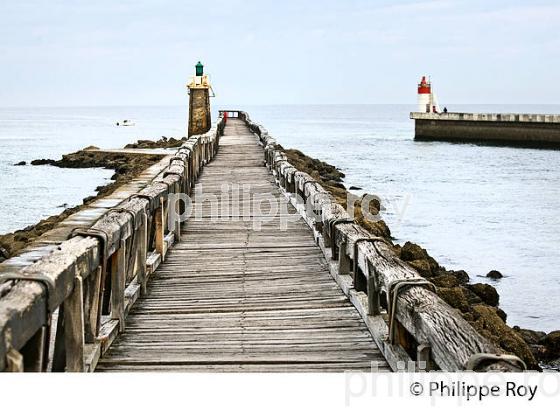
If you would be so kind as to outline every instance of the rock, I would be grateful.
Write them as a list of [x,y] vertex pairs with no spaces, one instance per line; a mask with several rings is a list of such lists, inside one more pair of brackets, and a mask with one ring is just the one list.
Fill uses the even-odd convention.
[[416,259],[418,260],[408,261],[408,264],[413,268],[418,271],[419,274],[424,277],[431,277],[432,273],[431,268],[429,262],[425,259]]
[[23,166],[27,164],[26,161],[22,161],[18,162],[12,165],[17,166]]
[[495,270],[491,270],[491,271],[487,273],[486,277],[493,279],[499,279],[503,278],[503,276],[499,271]]
[[407,241],[403,246],[401,250],[401,258],[405,261],[412,261],[422,259],[428,259],[428,254],[424,249],[418,245]]
[[362,190],[362,189],[361,187],[353,186],[353,185],[349,187],[349,190]]
[[450,288],[455,287],[459,285],[459,281],[455,275],[449,273],[445,273],[431,278],[431,281],[438,287]]
[[333,186],[338,188],[345,189],[345,186],[340,182],[333,180],[328,180],[324,182],[327,183]]
[[467,288],[473,292],[482,299],[483,302],[491,306],[498,306],[499,302],[499,294],[493,286],[487,284],[478,283],[470,285],[467,285]]
[[375,236],[383,237],[387,239],[391,239],[391,233],[389,228],[383,220],[376,221],[372,221],[364,218],[361,214],[360,216],[356,218],[356,222],[361,225],[365,228],[371,233]]
[[466,287],[461,287],[469,305],[481,304],[484,303],[482,299],[475,293],[473,291]]
[[84,198],[82,202],[84,203],[82,204],[86,204],[90,202],[91,202],[96,199],[96,196],[89,196],[85,198]]
[[427,259],[429,263],[432,273],[433,274],[435,274],[441,270],[441,268],[437,262],[434,258],[428,255]]
[[480,304],[472,307],[474,321],[470,323],[480,334],[507,352],[516,355],[525,362],[529,370],[541,370],[529,346],[518,333],[506,325],[496,312],[496,308]]
[[449,271],[447,271],[454,275],[461,284],[467,284],[470,280],[470,278],[467,272],[463,270],[454,271],[453,270]]
[[531,345],[532,344],[539,344],[540,340],[544,338],[546,335],[546,333],[541,331],[535,331],[533,330],[520,328],[519,326],[513,326],[513,330],[515,331],[523,338],[525,342]]
[[52,165],[56,163],[56,161],[51,159],[37,159],[32,161],[31,160],[31,165]]
[[14,235],[14,239],[19,242],[26,243],[28,242],[29,238],[28,232],[27,232],[23,230],[21,231],[17,231]]
[[90,150],[88,151],[95,150],[99,150],[99,147],[91,145],[92,146],[89,146],[83,149],[85,151]]
[[507,323],[507,313],[505,311],[498,307],[497,309],[496,307],[496,312],[498,316],[502,319],[504,323]]
[[5,248],[0,246],[0,258],[8,259],[10,256],[9,252]]
[[541,339],[540,338],[539,344],[543,345],[546,350],[546,354],[548,358],[553,359],[560,358],[560,329],[549,333]]
[[380,199],[378,196],[370,194],[365,194],[361,196],[360,201],[360,206],[362,206],[366,205],[368,208],[370,214],[374,215],[378,215],[380,210],[382,210]]
[[548,368],[558,371],[560,371],[560,358],[553,360],[546,363]]
[[461,287],[454,287],[452,288],[438,288],[437,292],[440,297],[451,306],[458,309],[462,312],[469,312],[470,308],[468,301]]

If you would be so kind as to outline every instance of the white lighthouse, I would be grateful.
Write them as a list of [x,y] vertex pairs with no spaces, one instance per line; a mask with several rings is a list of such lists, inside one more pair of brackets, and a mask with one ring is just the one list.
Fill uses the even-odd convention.
[[418,112],[429,113],[435,113],[439,112],[439,108],[436,97],[432,90],[431,82],[428,80],[426,80],[426,76],[423,76],[420,83],[418,85]]

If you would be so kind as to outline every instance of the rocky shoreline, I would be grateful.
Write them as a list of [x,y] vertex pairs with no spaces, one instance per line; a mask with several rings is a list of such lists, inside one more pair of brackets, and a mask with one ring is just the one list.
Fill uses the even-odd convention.
[[[524,360],[530,370],[552,369],[560,371],[560,330],[547,333],[520,328],[516,326],[510,327],[507,323],[507,314],[499,306],[499,294],[492,285],[480,283],[470,283],[470,275],[463,270],[453,271],[441,266],[425,249],[414,243],[408,241],[402,245],[394,244],[394,250],[397,255],[418,271],[418,273],[436,285],[438,295],[450,305],[459,310],[462,316],[482,335],[505,351],[516,355]],[[355,202],[354,215],[357,222],[374,235],[383,237],[394,243],[389,228],[383,220],[373,221],[366,219],[359,205],[362,197],[350,193],[343,183],[344,174],[334,166],[307,156],[298,150],[283,149],[289,160],[296,168],[309,174],[317,180],[326,190],[330,192],[343,207],[347,207],[347,197]],[[382,205],[375,195],[371,195],[369,212],[375,215],[383,211]],[[487,276],[497,280],[503,275],[494,269]],[[356,190],[356,186],[348,189]]]
[[[0,235],[0,263],[10,257],[18,255],[32,240],[52,229],[59,223],[69,216],[78,211],[93,201],[108,195],[131,180],[161,159],[160,153],[151,155],[122,152],[115,152],[99,151],[97,147],[90,146],[79,151],[64,155],[60,160],[46,159],[38,159],[31,161],[30,165],[35,166],[48,165],[63,168],[98,168],[113,169],[115,172],[111,178],[113,183],[96,187],[97,194],[83,199],[82,205],[67,208],[58,215],[53,215],[23,229]],[[124,149],[131,148],[172,148],[180,146],[185,140],[163,137],[157,141],[145,140],[140,140],[135,143],[126,145]],[[27,165],[24,161],[20,161],[13,166],[22,166]]]

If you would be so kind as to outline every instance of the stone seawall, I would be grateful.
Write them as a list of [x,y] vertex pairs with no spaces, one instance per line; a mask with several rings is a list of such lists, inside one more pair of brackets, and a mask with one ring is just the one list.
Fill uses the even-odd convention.
[[456,113],[439,114],[421,113],[411,113],[411,119],[415,119],[415,138],[419,140],[436,140],[466,142],[482,142],[511,145],[560,148],[560,115],[508,114],[478,114]]

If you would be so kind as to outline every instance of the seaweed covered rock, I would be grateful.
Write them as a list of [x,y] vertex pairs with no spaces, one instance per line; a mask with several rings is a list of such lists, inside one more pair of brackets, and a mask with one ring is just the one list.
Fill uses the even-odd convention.
[[560,358],[560,330],[551,332],[542,338],[539,343],[545,347],[546,351],[546,357],[550,359],[555,359]]
[[408,264],[413,268],[422,276],[428,278],[432,276],[431,266],[430,266],[429,262],[425,259],[417,259],[415,260],[409,261]]
[[459,310],[464,313],[470,312],[470,305],[466,295],[463,288],[459,287],[453,287],[451,288],[438,288],[437,292],[440,297],[451,306]]
[[438,287],[450,288],[458,286],[460,282],[457,276],[451,273],[443,273],[432,278],[431,281]]
[[513,328],[526,342],[527,343],[531,345],[535,344],[539,344],[540,340],[546,336],[546,333],[544,332],[527,329],[520,328],[519,326],[514,326]]
[[491,271],[487,273],[486,277],[493,279],[499,279],[503,278],[503,274],[500,272],[496,270],[491,270]]
[[470,278],[467,272],[463,270],[459,270],[455,271],[453,270],[449,270],[445,273],[451,274],[457,278],[458,282],[462,285],[463,285],[467,284],[470,280]]
[[143,149],[166,148],[173,148],[181,146],[183,142],[188,139],[185,137],[178,139],[172,137],[168,138],[163,135],[159,140],[155,141],[151,140],[139,140],[135,143],[126,144],[124,148]]
[[387,239],[391,239],[391,233],[389,228],[383,220],[373,221],[362,217],[356,218],[356,222],[362,226],[372,234],[372,235],[382,237]]
[[428,255],[427,251],[418,245],[414,243],[407,241],[402,247],[400,257],[405,261],[410,261],[427,259]]
[[498,306],[499,302],[499,294],[493,286],[487,284],[479,283],[475,283],[477,284],[467,285],[468,289],[475,293],[485,303],[489,305],[494,307]]
[[472,307],[473,316],[474,320],[470,323],[479,333],[495,344],[500,347],[505,351],[515,354],[525,362],[529,369],[535,370],[539,370],[540,368],[530,348],[520,335],[504,323],[504,322],[498,315],[495,308],[480,304]]

